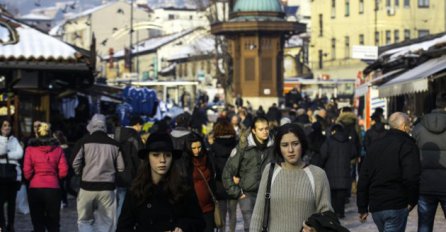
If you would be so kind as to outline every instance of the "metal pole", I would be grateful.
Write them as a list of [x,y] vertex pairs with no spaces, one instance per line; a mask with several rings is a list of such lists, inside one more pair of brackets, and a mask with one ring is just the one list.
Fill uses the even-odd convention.
[[133,4],[134,0],[131,0],[130,3],[130,25],[129,42],[129,71],[131,74],[132,70],[132,44],[133,24]]
[[379,37],[381,36],[377,36],[378,28],[377,29],[378,16],[379,4],[379,0],[375,0],[375,7],[374,9],[375,17],[374,21],[375,25],[374,24],[375,33],[374,37],[375,41],[374,42],[375,46],[378,46],[379,44]]

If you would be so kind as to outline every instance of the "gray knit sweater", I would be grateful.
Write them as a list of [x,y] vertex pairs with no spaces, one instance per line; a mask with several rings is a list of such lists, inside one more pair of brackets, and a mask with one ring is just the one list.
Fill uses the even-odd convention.
[[[313,192],[309,178],[303,169],[296,169],[290,170],[284,169],[278,165],[275,165],[275,169],[280,169],[274,180],[271,187],[270,212],[269,231],[279,232],[296,231],[300,231],[304,221],[310,217],[314,213],[332,210],[330,198],[330,190],[328,180],[326,174],[321,168],[312,165],[308,166],[314,178],[315,194]],[[257,232],[262,231],[266,187],[270,165],[268,164],[263,172],[257,197],[251,221],[250,228],[250,232]]]

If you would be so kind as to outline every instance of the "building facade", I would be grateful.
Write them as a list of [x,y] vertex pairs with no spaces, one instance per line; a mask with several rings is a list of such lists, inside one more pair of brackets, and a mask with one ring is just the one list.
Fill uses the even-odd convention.
[[439,0],[395,0],[377,1],[355,0],[313,0],[312,5],[312,12],[311,19],[312,23],[310,47],[310,67],[316,77],[325,78],[355,78],[361,76],[361,72],[367,64],[359,60],[352,59],[352,46],[357,45],[383,46],[431,34],[439,33],[446,30],[446,2]]
[[[110,49],[117,51],[129,46],[130,44],[130,38],[133,42],[149,37],[151,33],[155,33],[160,30],[160,27],[149,22],[149,13],[146,8],[140,8],[135,6],[131,14],[131,5],[125,2],[120,1],[118,2],[110,2],[82,12],[67,19],[54,30],[53,29],[51,35],[58,36],[64,41],[82,48],[88,49],[91,45],[91,39],[94,33],[97,43],[97,55],[104,56],[108,54]],[[132,39],[129,34],[131,25],[133,28]]]

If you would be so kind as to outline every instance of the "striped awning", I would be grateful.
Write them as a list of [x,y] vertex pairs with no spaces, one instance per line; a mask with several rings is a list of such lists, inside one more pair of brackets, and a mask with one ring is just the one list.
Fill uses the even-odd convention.
[[431,59],[403,73],[394,79],[379,87],[379,97],[388,97],[401,95],[406,94],[419,92],[423,92],[428,90],[428,82],[430,77],[437,73],[442,71],[446,69],[446,55],[436,58]]

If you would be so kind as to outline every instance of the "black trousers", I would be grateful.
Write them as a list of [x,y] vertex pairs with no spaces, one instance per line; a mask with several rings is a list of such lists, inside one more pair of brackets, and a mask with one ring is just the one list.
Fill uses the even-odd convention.
[[213,232],[214,230],[214,213],[213,211],[208,213],[203,213],[203,217],[206,223],[206,226],[204,231],[202,232]]
[[347,195],[348,190],[346,189],[333,189],[335,190],[331,190],[331,199],[334,210],[338,217],[345,217],[345,199]]
[[20,184],[19,182],[12,182],[8,183],[0,183],[0,228],[5,228],[6,224],[5,223],[5,216],[4,207],[3,207],[6,202],[7,205],[7,223],[8,227],[12,227],[14,226],[16,206],[16,201],[17,191]]
[[28,198],[31,218],[34,229],[34,232],[45,232],[46,230],[49,232],[59,232],[60,228],[60,215],[61,193],[59,189],[39,188],[30,188],[28,192]]

